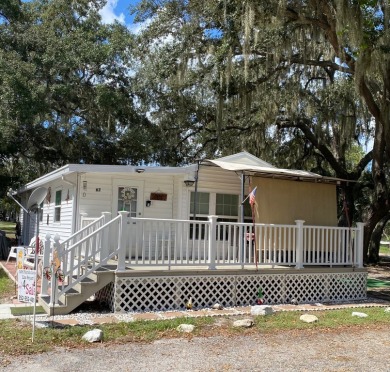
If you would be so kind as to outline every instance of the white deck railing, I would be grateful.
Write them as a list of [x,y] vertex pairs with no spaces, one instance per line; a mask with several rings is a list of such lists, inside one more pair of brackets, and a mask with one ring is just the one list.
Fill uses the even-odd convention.
[[[209,216],[208,221],[182,220],[128,217],[128,212],[120,212],[114,219],[110,220],[110,213],[105,212],[101,218],[97,219],[63,242],[59,243],[59,236],[55,237],[54,247],[61,263],[60,271],[66,280],[55,290],[51,298],[58,299],[61,294],[67,292],[91,273],[111,259],[117,259],[117,270],[122,271],[127,266],[165,266],[169,269],[173,266],[204,266],[210,269],[215,269],[219,266],[237,266],[242,268],[249,265],[268,266],[294,266],[299,269],[307,265],[335,266],[340,265],[363,267],[363,223],[358,223],[356,228],[305,226],[303,221],[298,220],[295,225],[257,224],[226,222],[218,222],[218,216]],[[50,257],[50,249],[45,248],[44,267],[53,266],[53,261]],[[47,288],[48,281],[43,277],[42,288]],[[48,235],[45,247],[50,245],[50,237]]]

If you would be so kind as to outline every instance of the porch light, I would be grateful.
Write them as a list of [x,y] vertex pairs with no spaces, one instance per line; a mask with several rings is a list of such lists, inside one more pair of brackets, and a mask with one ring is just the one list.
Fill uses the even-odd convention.
[[144,173],[145,171],[145,169],[141,168],[137,168],[136,171],[138,173]]
[[184,185],[185,183],[186,187],[190,187],[194,185],[195,181],[194,180],[186,179],[188,180],[184,180]]

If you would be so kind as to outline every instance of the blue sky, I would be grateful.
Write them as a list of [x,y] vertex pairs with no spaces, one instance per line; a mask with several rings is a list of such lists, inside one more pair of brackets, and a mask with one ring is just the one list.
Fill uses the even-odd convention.
[[116,20],[121,23],[126,24],[131,28],[133,23],[133,17],[130,13],[128,8],[132,5],[136,4],[139,0],[107,0],[106,6],[102,9],[100,13],[104,23],[111,23]]

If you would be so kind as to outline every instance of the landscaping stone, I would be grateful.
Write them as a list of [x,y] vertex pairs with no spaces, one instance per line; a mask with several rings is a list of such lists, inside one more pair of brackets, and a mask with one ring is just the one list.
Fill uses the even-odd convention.
[[363,318],[368,317],[368,315],[364,313],[360,312],[352,312],[352,316],[357,316],[355,317]]
[[233,323],[233,327],[241,327],[248,328],[252,327],[254,323],[252,319],[240,319],[242,320],[238,320]]
[[300,318],[301,321],[308,323],[313,323],[318,321],[318,319],[315,315],[307,314],[303,314]]
[[212,308],[212,309],[217,310],[222,310],[223,308],[224,307],[220,304],[217,303],[213,305]]
[[99,329],[96,329],[89,331],[82,336],[82,339],[86,341],[91,343],[95,342],[99,342],[102,341],[103,335],[103,331]]
[[272,314],[274,312],[272,307],[267,305],[256,305],[251,307],[251,312],[250,310],[251,315],[256,316],[263,316]]
[[186,333],[190,333],[194,331],[195,327],[194,325],[190,324],[180,324],[176,329],[177,331]]

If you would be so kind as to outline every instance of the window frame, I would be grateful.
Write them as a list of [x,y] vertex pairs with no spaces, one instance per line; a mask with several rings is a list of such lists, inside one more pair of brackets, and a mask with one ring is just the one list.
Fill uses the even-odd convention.
[[[55,191],[54,208],[54,213],[53,222],[55,223],[59,223],[61,222],[61,218],[62,200],[62,189],[58,189]],[[59,192],[60,198],[59,203],[57,203],[57,196]]]

